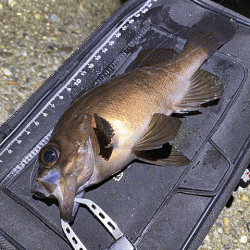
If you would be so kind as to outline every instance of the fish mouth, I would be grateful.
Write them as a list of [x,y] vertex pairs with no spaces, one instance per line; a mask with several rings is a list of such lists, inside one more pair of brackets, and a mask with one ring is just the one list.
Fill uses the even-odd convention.
[[79,207],[79,203],[75,202],[75,198],[81,198],[83,197],[85,192],[83,191],[77,194],[76,193],[76,180],[73,176],[72,178],[67,178],[66,182],[65,184],[65,180],[61,181],[59,184],[58,180],[55,184],[55,182],[49,182],[44,178],[37,178],[33,186],[32,190],[32,194],[36,197],[40,198],[55,199],[58,201],[60,212],[61,217],[64,221],[68,223],[73,222]]

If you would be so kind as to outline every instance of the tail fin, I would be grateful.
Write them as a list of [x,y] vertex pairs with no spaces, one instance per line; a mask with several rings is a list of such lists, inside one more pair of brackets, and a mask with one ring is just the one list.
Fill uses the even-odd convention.
[[210,14],[203,17],[197,24],[193,25],[189,34],[187,42],[185,48],[189,50],[192,50],[200,46],[203,51],[207,53],[208,57],[210,56],[220,47],[231,40],[235,34],[237,29],[236,23],[232,20],[217,14]]

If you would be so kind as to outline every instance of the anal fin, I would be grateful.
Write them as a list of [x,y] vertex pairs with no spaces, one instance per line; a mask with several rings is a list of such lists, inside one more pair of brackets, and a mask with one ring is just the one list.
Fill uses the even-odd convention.
[[191,111],[198,110],[202,108],[201,105],[220,98],[222,95],[223,91],[223,87],[221,84],[217,84],[217,77],[210,73],[204,70],[197,70],[195,74],[193,76],[191,80],[191,83],[188,89],[184,95],[181,101],[177,104],[176,105],[177,111],[175,112],[179,113],[183,113]]

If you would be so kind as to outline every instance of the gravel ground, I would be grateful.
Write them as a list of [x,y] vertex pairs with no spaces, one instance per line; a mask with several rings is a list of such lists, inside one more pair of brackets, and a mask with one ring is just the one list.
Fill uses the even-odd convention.
[[198,250],[223,250],[227,249],[240,250],[246,250],[250,249],[250,189],[249,187],[245,189],[240,188],[235,192],[233,194],[234,200],[230,208],[225,207],[219,216],[217,220],[204,240],[203,244]]
[[[35,0],[31,1],[15,0],[0,0],[0,7],[0,85],[0,125],[12,115],[22,104],[63,62],[112,12],[120,6],[119,0],[84,0],[80,1],[66,0]],[[224,208],[199,250],[214,250],[231,249],[235,250],[244,249],[250,249],[250,188],[240,189],[232,195],[236,198],[230,208]]]
[[120,6],[119,0],[93,0],[78,1],[58,0],[36,0],[32,1],[12,0],[1,0],[0,3],[0,58],[1,56],[0,65],[0,125],[9,118],[21,105],[70,55],[104,20]]

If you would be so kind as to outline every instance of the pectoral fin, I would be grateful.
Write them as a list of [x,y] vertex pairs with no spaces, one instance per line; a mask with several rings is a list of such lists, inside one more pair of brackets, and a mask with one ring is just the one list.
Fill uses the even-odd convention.
[[112,153],[113,149],[112,139],[114,135],[114,132],[112,127],[109,122],[104,119],[101,117],[95,114],[94,113],[94,117],[96,125],[96,126],[94,129],[95,132],[97,137],[100,149],[100,155],[106,160],[108,160],[110,157]]
[[158,165],[164,166],[169,165],[181,166],[185,165],[190,162],[187,157],[182,154],[170,145],[168,141],[172,140],[176,135],[180,127],[181,123],[179,119],[161,114],[154,114],[141,140],[137,144],[134,148],[134,153],[137,159],[153,164]]
[[175,50],[169,49],[160,48],[158,49],[151,49],[145,50],[139,53],[135,61],[134,68],[139,68],[149,66],[151,66],[158,63],[165,62],[174,58],[176,54],[174,51]]

